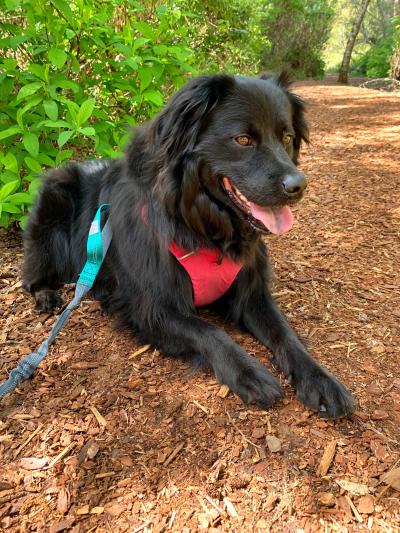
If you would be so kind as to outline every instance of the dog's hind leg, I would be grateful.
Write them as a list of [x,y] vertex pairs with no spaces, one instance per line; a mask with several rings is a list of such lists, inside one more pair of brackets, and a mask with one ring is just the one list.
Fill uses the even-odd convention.
[[70,278],[70,235],[73,212],[73,189],[76,182],[76,175],[69,167],[52,172],[46,180],[31,214],[24,236],[25,259],[23,269],[23,286],[34,296],[37,310],[49,312],[62,305],[63,301],[56,291]]

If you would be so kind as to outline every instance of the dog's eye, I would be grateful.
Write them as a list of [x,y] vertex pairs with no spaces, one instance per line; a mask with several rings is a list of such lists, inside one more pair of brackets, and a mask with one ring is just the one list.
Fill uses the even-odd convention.
[[283,144],[288,145],[292,141],[293,137],[293,135],[286,133],[285,135],[284,133],[282,140]]
[[253,142],[251,137],[248,135],[240,135],[236,137],[235,136],[235,140],[239,145],[244,146],[250,146],[252,143]]

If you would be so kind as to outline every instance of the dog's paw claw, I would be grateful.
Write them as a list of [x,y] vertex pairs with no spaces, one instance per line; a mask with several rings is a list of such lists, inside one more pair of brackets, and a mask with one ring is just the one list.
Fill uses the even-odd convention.
[[297,396],[305,405],[318,413],[323,418],[339,418],[350,415],[354,411],[355,403],[350,393],[344,385],[326,370],[317,365],[313,368],[310,368],[297,379],[295,384]]

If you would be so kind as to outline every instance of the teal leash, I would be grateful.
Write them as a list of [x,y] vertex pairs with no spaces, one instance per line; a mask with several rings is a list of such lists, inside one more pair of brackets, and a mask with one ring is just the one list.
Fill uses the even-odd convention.
[[30,354],[22,359],[19,363],[17,367],[10,371],[8,380],[0,385],[0,399],[14,390],[20,384],[29,378],[34,372],[42,360],[46,357],[50,346],[55,339],[58,333],[67,322],[72,312],[79,306],[82,299],[89,291],[93,285],[103,262],[110,244],[112,237],[112,232],[109,220],[108,220],[101,231],[101,213],[108,208],[109,204],[102,204],[97,211],[90,227],[87,243],[87,260],[79,276],[76,286],[74,297],[70,303],[58,317],[48,337],[41,345],[37,351]]

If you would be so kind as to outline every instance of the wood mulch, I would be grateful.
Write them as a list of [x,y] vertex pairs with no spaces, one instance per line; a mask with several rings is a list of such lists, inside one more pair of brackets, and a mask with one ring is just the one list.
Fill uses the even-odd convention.
[[[297,401],[291,387],[284,381],[285,399],[267,411],[243,405],[237,398],[216,383],[213,376],[194,372],[186,362],[163,357],[151,348],[142,347],[127,333],[116,330],[94,301],[83,302],[32,379],[0,403],[0,531],[10,532],[124,532],[199,531],[400,532],[400,367],[399,344],[400,294],[400,176],[400,96],[336,84],[300,83],[295,90],[308,101],[313,143],[303,153],[302,168],[309,177],[309,192],[296,210],[297,225],[288,235],[268,238],[276,277],[274,291],[280,305],[315,357],[349,386],[358,402],[357,412],[351,419],[324,422]],[[20,288],[21,243],[19,234],[0,234],[0,381],[4,380],[20,358],[36,348],[47,335],[55,317],[36,314],[31,299]],[[256,340],[227,324],[222,324],[235,340],[271,368],[266,351]]]

